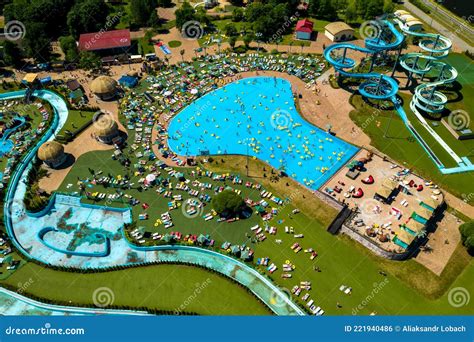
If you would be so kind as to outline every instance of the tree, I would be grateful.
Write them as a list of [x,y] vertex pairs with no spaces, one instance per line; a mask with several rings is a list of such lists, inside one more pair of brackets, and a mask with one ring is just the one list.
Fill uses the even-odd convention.
[[180,51],[181,58],[184,63],[184,57],[185,51],[186,50],[182,49]]
[[32,22],[24,25],[27,27],[25,37],[23,42],[27,55],[33,58],[38,61],[44,62],[48,61],[51,55],[51,42],[49,38],[46,34],[46,24],[39,22]]
[[218,194],[213,197],[211,202],[212,206],[216,212],[225,217],[234,217],[240,213],[246,208],[245,203],[242,197],[235,192],[231,190],[224,190]]
[[247,22],[254,22],[268,14],[268,7],[261,3],[257,2],[254,2],[247,6],[245,13],[245,18]]
[[462,243],[466,248],[469,254],[473,256],[474,256],[474,220],[466,222],[459,226],[459,230],[461,234],[461,239]]
[[386,14],[390,14],[394,12],[395,7],[392,0],[385,0],[383,6],[383,13]]
[[157,10],[153,10],[150,15],[149,19],[148,20],[148,26],[152,27],[153,28],[159,28],[160,24],[160,20],[158,16]]
[[250,45],[253,40],[253,39],[252,35],[248,34],[244,36],[243,39],[244,44],[246,47],[248,49]]
[[381,15],[383,12],[384,0],[369,0],[366,9],[364,19],[372,19],[379,15]]
[[237,7],[233,9],[232,16],[232,21],[237,22],[239,22],[243,20],[244,18],[244,12],[242,8]]
[[[157,19],[156,9],[158,5],[158,0],[131,0],[130,5],[130,10],[133,23],[139,26],[143,27],[148,25],[152,26],[154,25],[150,25],[150,21],[152,18],[154,11]],[[153,23],[156,24],[156,22]]]
[[67,16],[67,22],[70,32],[74,37],[78,37],[82,33],[96,32],[102,29],[107,29],[107,17],[109,13],[109,9],[106,3],[100,0],[86,0],[84,1],[78,2],[72,7]]
[[65,55],[65,60],[69,62],[75,61],[77,60],[79,55],[75,39],[71,36],[64,36],[59,38],[60,47]]
[[67,14],[77,1],[65,0],[13,0],[11,3],[5,6],[3,13],[5,17],[5,22],[13,20],[21,21],[25,25],[27,33],[30,28],[28,24],[37,23],[43,24],[43,35],[49,38],[56,38],[62,35],[67,28]]
[[14,67],[20,66],[22,57],[22,53],[20,49],[17,44],[11,41],[7,40],[5,40],[3,44],[3,60],[5,65],[8,66],[16,66]]
[[231,36],[229,39],[229,44],[232,49],[234,49],[237,41],[237,37],[235,36]]
[[84,69],[89,70],[97,69],[101,67],[101,60],[99,56],[92,52],[88,51],[82,51],[79,56],[80,57],[79,66],[79,67]]
[[328,20],[333,20],[337,18],[337,11],[330,0],[320,0],[319,9],[318,13],[321,18]]
[[231,37],[238,36],[238,32],[234,24],[230,23],[228,23],[225,27],[225,32],[226,36]]
[[176,24],[177,28],[181,30],[181,29],[186,22],[193,21],[197,21],[196,11],[194,9],[188,2],[184,2],[182,6],[178,9],[175,12],[176,20]]
[[356,21],[357,19],[357,11],[356,6],[354,1],[351,1],[348,5],[345,12],[345,19],[347,23],[351,23]]

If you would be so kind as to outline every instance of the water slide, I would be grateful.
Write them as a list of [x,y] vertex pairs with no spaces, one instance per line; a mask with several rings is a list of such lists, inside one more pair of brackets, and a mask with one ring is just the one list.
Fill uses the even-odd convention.
[[[324,55],[327,61],[342,75],[347,77],[368,79],[359,86],[359,93],[365,97],[378,100],[389,100],[393,102],[396,109],[407,128],[425,150],[443,174],[447,174],[474,170],[474,166],[466,157],[460,158],[429,125],[422,115],[418,110],[423,110],[429,113],[440,113],[444,108],[448,98],[436,89],[435,87],[453,82],[457,77],[458,73],[453,67],[438,60],[447,56],[452,44],[449,39],[440,35],[412,32],[402,21],[395,19],[402,32],[398,31],[392,22],[385,20],[372,21],[373,29],[378,32],[377,37],[365,39],[365,48],[349,43],[337,43],[325,48]],[[426,74],[438,71],[438,76],[436,81],[421,84],[416,88],[410,105],[411,109],[421,124],[457,163],[457,167],[451,168],[446,168],[439,159],[429,145],[415,129],[408,118],[396,95],[398,91],[398,84],[396,80],[386,75],[375,72],[359,73],[351,71],[356,67],[356,61],[346,56],[348,50],[352,50],[372,54],[399,48],[405,38],[404,34],[416,36],[422,38],[418,46],[430,54],[411,53],[401,56],[400,65],[409,72],[410,78],[418,74],[423,79]]]
[[457,167],[447,168],[439,162],[440,171],[444,174],[456,173],[474,170],[474,166],[467,157],[460,158],[452,149],[432,128],[423,116],[420,110],[430,114],[438,114],[442,112],[448,100],[446,95],[436,90],[438,86],[442,86],[454,82],[458,75],[458,71],[450,65],[441,61],[441,59],[447,56],[452,46],[452,42],[448,38],[438,34],[414,32],[410,30],[401,20],[395,19],[399,27],[406,35],[410,35],[420,39],[419,46],[425,53],[408,53],[400,57],[400,65],[409,72],[410,79],[417,75],[422,83],[428,73],[431,79],[428,82],[419,84],[415,89],[414,94],[410,103],[410,109],[415,115],[422,126],[456,162]]

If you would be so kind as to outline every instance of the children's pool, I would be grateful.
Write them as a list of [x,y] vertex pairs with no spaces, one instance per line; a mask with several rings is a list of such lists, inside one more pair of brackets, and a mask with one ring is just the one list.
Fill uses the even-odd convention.
[[358,148],[329,134],[304,120],[296,110],[290,82],[284,79],[269,77],[253,77],[233,82],[200,98],[181,111],[170,123],[168,144],[171,150],[181,155],[192,156],[201,155],[238,154],[256,157],[285,172],[295,180],[313,189],[317,189],[357,152]]

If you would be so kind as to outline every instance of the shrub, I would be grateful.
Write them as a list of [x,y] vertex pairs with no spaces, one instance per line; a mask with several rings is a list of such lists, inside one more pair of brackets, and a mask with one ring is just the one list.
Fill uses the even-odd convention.
[[474,256],[474,220],[465,223],[459,226],[459,230],[461,234],[461,240],[470,255]]
[[223,216],[228,217],[233,217],[237,215],[242,212],[245,207],[245,203],[242,197],[235,192],[231,190],[224,190],[218,194],[213,197],[211,203],[216,212]]

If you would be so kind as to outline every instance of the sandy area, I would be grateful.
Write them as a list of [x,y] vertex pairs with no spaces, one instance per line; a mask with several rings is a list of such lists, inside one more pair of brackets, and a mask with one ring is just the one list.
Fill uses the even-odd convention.
[[460,236],[458,227],[462,222],[452,215],[446,212],[442,220],[438,222],[436,231],[428,235],[429,240],[428,244],[431,248],[430,252],[420,251],[414,260],[426,267],[436,274],[440,275],[448,263],[453,253],[460,241]]

